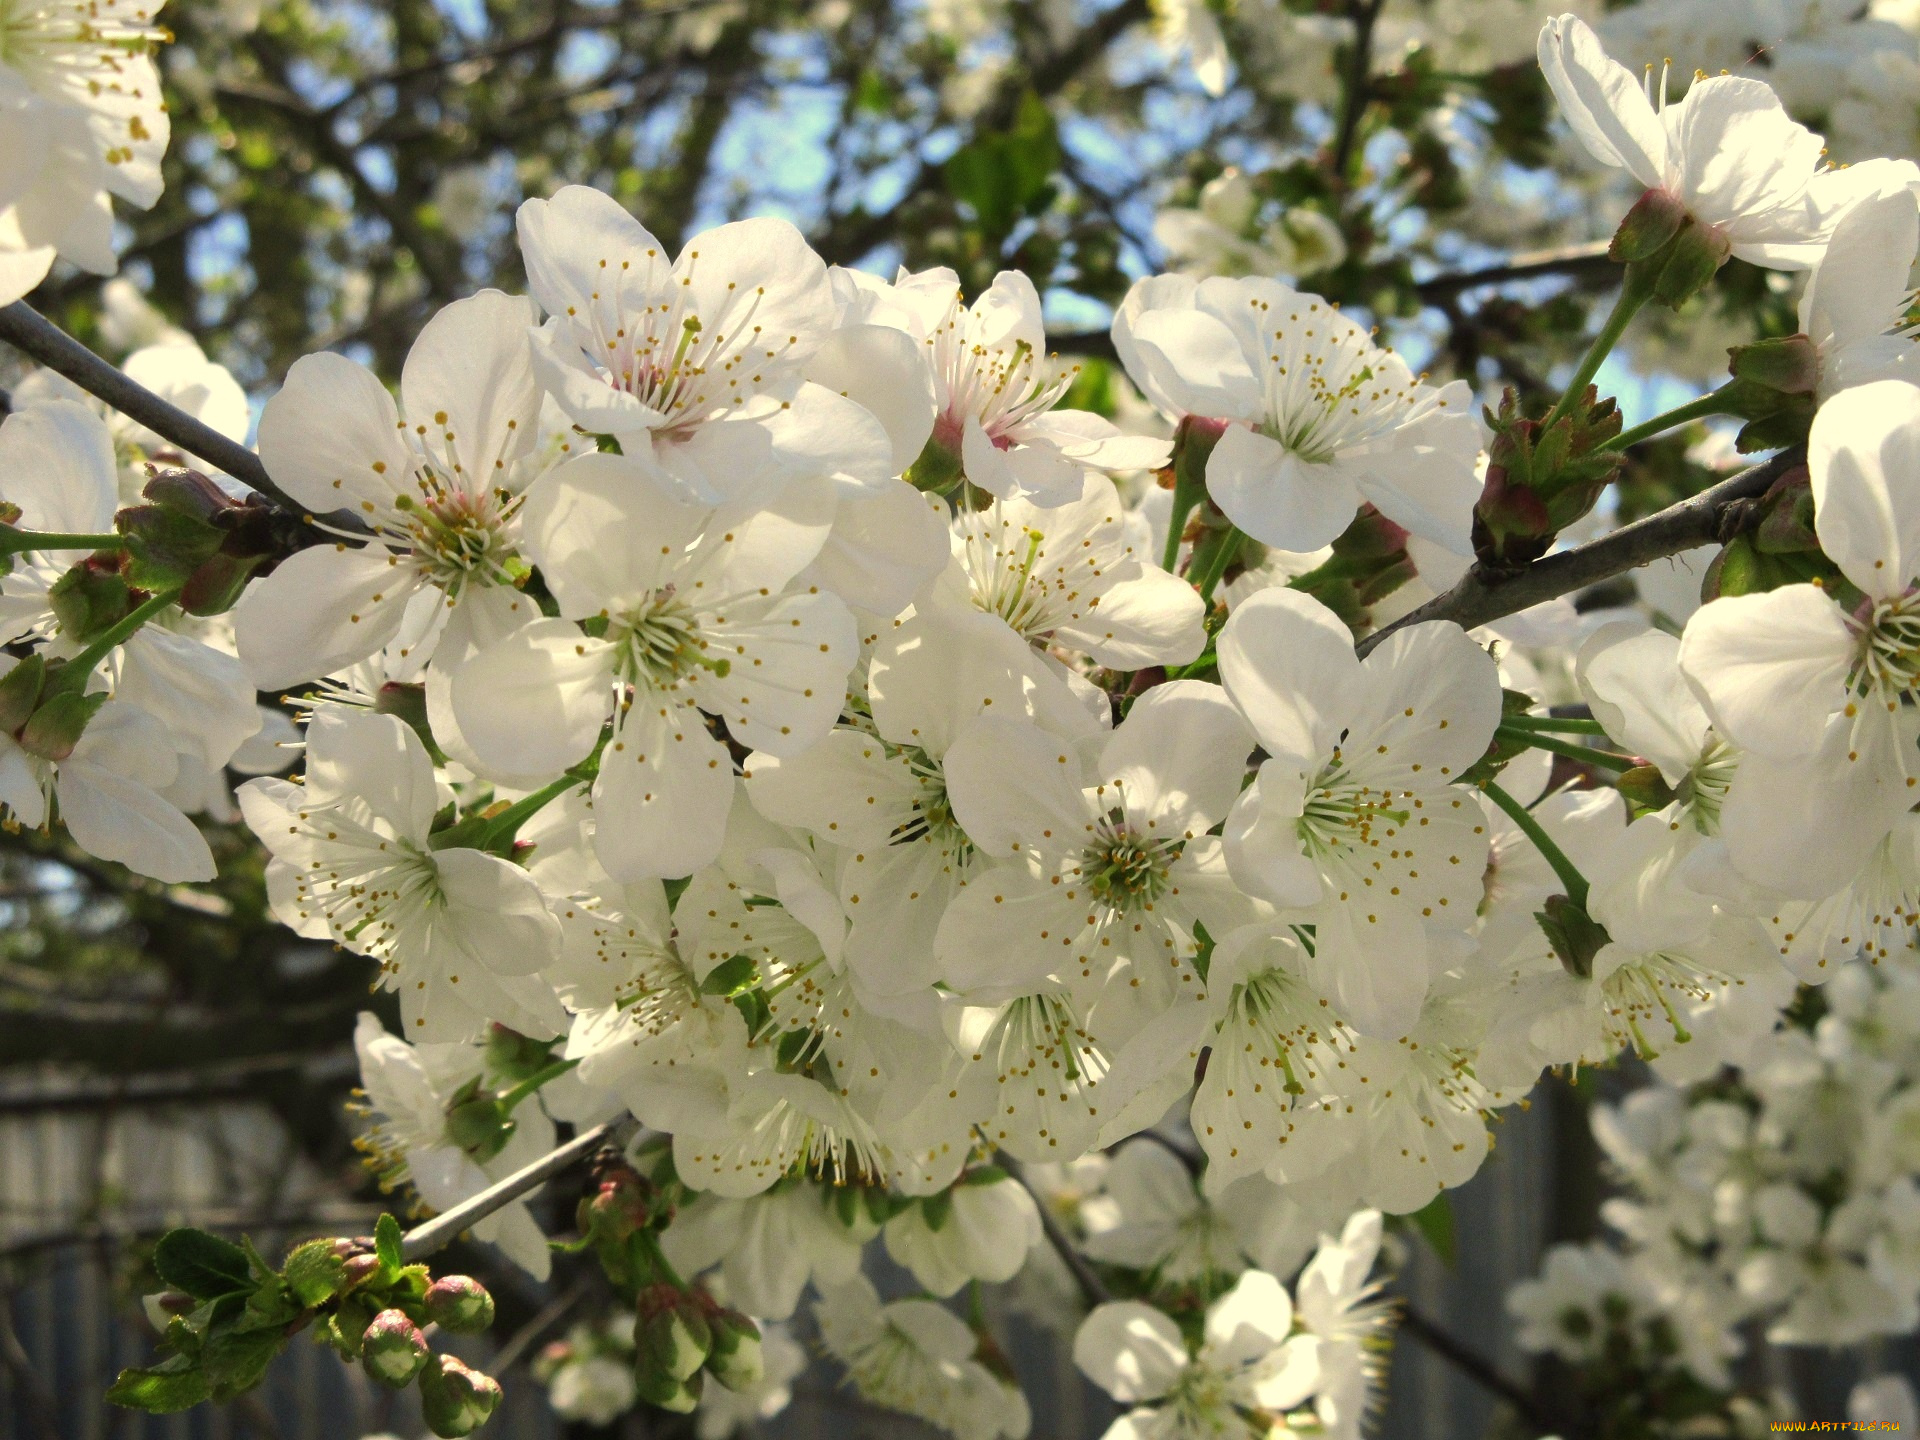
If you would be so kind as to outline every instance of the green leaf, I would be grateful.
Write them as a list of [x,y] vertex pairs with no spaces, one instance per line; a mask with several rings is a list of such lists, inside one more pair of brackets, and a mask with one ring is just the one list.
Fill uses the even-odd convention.
[[223,1402],[257,1386],[263,1378],[268,1366],[287,1345],[288,1336],[283,1326],[268,1330],[234,1331],[210,1337],[201,1358],[210,1399]]
[[734,955],[714,968],[700,984],[701,992],[708,995],[730,997],[752,985],[759,978],[754,959],[744,953]]
[[156,1271],[166,1284],[198,1299],[211,1299],[253,1288],[253,1279],[244,1249],[201,1229],[179,1228],[168,1232],[157,1242],[152,1260]]
[[1420,1234],[1441,1261],[1450,1269],[1455,1268],[1457,1256],[1455,1224],[1449,1197],[1443,1192],[1421,1209],[1405,1217],[1406,1222]]
[[333,1252],[333,1241],[326,1239],[316,1239],[297,1246],[288,1256],[284,1269],[286,1284],[303,1306],[314,1307],[323,1303],[341,1290],[345,1283],[345,1261]]
[[197,1365],[183,1357],[176,1356],[157,1367],[123,1369],[104,1397],[112,1404],[153,1414],[176,1413],[210,1398],[210,1389],[206,1378]]
[[404,1235],[399,1222],[392,1214],[383,1212],[377,1220],[374,1233],[377,1254],[382,1266],[383,1278],[389,1280],[398,1273],[405,1263],[403,1250]]

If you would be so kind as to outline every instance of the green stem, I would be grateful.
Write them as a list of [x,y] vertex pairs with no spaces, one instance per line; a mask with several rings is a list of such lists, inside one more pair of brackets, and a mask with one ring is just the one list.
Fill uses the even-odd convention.
[[[1198,584],[1199,592],[1204,602],[1210,607],[1214,591],[1226,570],[1240,550],[1243,536],[1236,528],[1231,528],[1220,534],[1219,538],[1203,556],[1196,557],[1203,566]],[[1202,545],[1208,544],[1204,539]]]
[[88,678],[107,655],[175,602],[184,587],[175,586],[157,592],[96,638],[65,663],[58,677],[49,682],[46,693],[47,697],[62,691],[83,691]]
[[1601,768],[1621,772],[1636,768],[1639,762],[1634,759],[1610,752],[1602,751],[1555,738],[1537,731],[1517,729],[1503,724],[1495,731],[1498,737],[1543,750]]
[[1174,466],[1175,480],[1167,539],[1163,550],[1162,567],[1170,572],[1176,572],[1180,545],[1189,516],[1205,495],[1204,481],[1195,481],[1188,476],[1193,466],[1181,463],[1181,457],[1176,457]]
[[500,1096],[498,1102],[502,1110],[509,1113],[522,1101],[535,1093],[548,1082],[574,1069],[580,1062],[576,1059],[555,1061],[523,1080]]
[[559,796],[586,783],[581,777],[570,771],[547,785],[515,802],[488,822],[484,834],[476,848],[487,848],[502,838],[511,838],[517,831],[518,827]]
[[1569,717],[1522,715],[1508,715],[1499,722],[1502,726],[1517,729],[1605,736],[1607,732],[1602,724],[1596,720],[1578,717]]
[[1626,271],[1621,291],[1604,324],[1580,362],[1561,397],[1541,423],[1539,429],[1543,433],[1572,409],[1638,311],[1654,296],[1654,277],[1651,271],[1640,265],[1629,265]]
[[37,532],[0,527],[0,554],[13,554],[39,551],[124,549],[125,537],[113,532],[101,534]]
[[1167,670],[1167,678],[1171,680],[1186,678],[1208,670],[1217,669],[1218,661],[1216,648],[1210,645],[1192,662],[1184,666],[1173,667]]
[[1656,416],[1621,433],[1598,447],[1599,451],[1619,450],[1696,420],[1723,413],[1722,388]]
[[1536,847],[1554,870],[1571,901],[1584,912],[1589,891],[1588,882],[1569,858],[1552,840],[1525,807],[1496,783],[1489,781],[1483,785],[1485,793],[1505,812]]

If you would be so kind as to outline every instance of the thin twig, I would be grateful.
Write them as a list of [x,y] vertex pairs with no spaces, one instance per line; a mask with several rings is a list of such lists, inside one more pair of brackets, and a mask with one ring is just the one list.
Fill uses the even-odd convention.
[[1085,1258],[1074,1246],[1045,1201],[1028,1179],[1019,1163],[1003,1152],[998,1152],[995,1160],[1032,1198],[1038,1212],[1044,1235],[1074,1277],[1089,1305],[1099,1305],[1112,1299],[1111,1293]]
[[1491,1362],[1414,1309],[1402,1299],[1400,1328],[1487,1391],[1508,1403],[1525,1423],[1537,1431],[1545,1432],[1553,1428],[1542,1415],[1532,1396],[1518,1383],[1508,1377]]
[[1386,0],[1349,0],[1348,15],[1354,26],[1353,46],[1344,88],[1339,126],[1332,157],[1331,168],[1336,185],[1345,187],[1364,111],[1370,100],[1372,44],[1373,31]]
[[25,1402],[25,1407],[37,1433],[47,1440],[60,1440],[61,1432],[56,1403],[18,1337],[12,1321],[13,1290],[0,1288],[0,1364]]
[[1594,241],[1548,250],[1519,253],[1500,263],[1475,270],[1443,273],[1416,283],[1415,289],[1422,299],[1431,301],[1473,289],[1554,275],[1591,273],[1600,274],[1618,269],[1608,257],[1609,241]]
[[529,1349],[588,1295],[592,1289],[589,1277],[583,1277],[568,1289],[547,1303],[525,1324],[518,1329],[488,1361],[489,1373],[502,1376],[517,1363]]
[[296,515],[306,510],[276,486],[255,454],[143,387],[21,301],[0,309],[0,338],[174,444],[275,500]]
[[1360,642],[1357,650],[1364,656],[1398,628],[1430,620],[1448,620],[1469,629],[1519,612],[1652,562],[1702,545],[1726,542],[1750,508],[1745,503],[1762,495],[1780,477],[1804,461],[1804,450],[1796,446],[1674,505],[1615,530],[1600,540],[1539,560],[1510,578],[1489,579],[1476,564],[1453,588]]
[[403,1243],[405,1258],[414,1261],[445,1246],[462,1232],[501,1209],[604,1144],[622,1144],[637,1122],[624,1118],[595,1126],[465,1201],[406,1233]]

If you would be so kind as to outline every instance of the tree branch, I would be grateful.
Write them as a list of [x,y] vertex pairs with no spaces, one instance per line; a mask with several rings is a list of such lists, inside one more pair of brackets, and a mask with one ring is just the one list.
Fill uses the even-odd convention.
[[1423,300],[1431,302],[1469,290],[1552,275],[1575,274],[1602,274],[1618,271],[1618,266],[1608,258],[1609,241],[1594,241],[1548,250],[1518,253],[1498,264],[1475,270],[1444,273],[1416,283],[1415,290]]
[[1044,1200],[1029,1181],[1019,1163],[1003,1152],[996,1152],[995,1160],[1029,1195],[1035,1203],[1045,1237],[1073,1276],[1090,1306],[1096,1306],[1113,1299],[1105,1284],[1066,1234]]
[[1412,1308],[1403,1298],[1401,1302],[1401,1329],[1490,1393],[1505,1401],[1527,1425],[1543,1433],[1554,1428],[1542,1415],[1532,1396],[1518,1383],[1510,1379],[1490,1361],[1458,1340],[1447,1331]]
[[255,454],[146,389],[40,315],[22,300],[0,309],[0,339],[180,447],[262,493],[298,516],[307,510],[276,486]]
[[592,1127],[487,1189],[408,1232],[403,1239],[404,1254],[409,1261],[431,1254],[451,1242],[457,1235],[516,1200],[604,1144],[623,1144],[638,1124],[629,1117]]
[[1804,450],[1797,446],[1672,506],[1615,530],[1598,541],[1543,558],[1509,579],[1488,579],[1477,563],[1453,588],[1361,641],[1357,648],[1362,657],[1399,628],[1431,620],[1450,620],[1469,630],[1668,556],[1705,544],[1724,543],[1737,533],[1750,501],[1762,495],[1776,480],[1804,461]]
[[1343,92],[1339,127],[1332,155],[1331,168],[1336,186],[1346,187],[1362,118],[1370,98],[1371,51],[1373,31],[1386,0],[1348,0],[1347,15],[1354,26],[1353,46]]

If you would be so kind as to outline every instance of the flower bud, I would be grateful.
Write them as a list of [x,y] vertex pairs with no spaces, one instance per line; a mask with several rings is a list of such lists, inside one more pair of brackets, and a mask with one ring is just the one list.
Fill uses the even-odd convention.
[[432,1433],[441,1437],[461,1437],[469,1434],[490,1418],[502,1399],[502,1390],[495,1380],[450,1356],[435,1353],[420,1374],[419,1380],[423,1417]]
[[692,1412],[698,1405],[703,1386],[704,1373],[697,1370],[686,1380],[681,1380],[641,1362],[637,1364],[635,1374],[636,1390],[641,1399],[659,1408],[682,1414]]
[[163,1290],[142,1296],[142,1305],[145,1316],[154,1329],[164,1334],[173,1316],[187,1314],[198,1302],[191,1296],[176,1290]]
[[47,591],[48,603],[58,622],[62,636],[78,644],[87,643],[124,617],[129,609],[130,595],[127,581],[118,571],[117,554],[110,565],[97,565],[90,559],[82,561],[65,572]]
[[937,419],[933,430],[921,453],[907,471],[904,478],[920,490],[944,495],[963,477],[961,424],[946,415]]
[[462,1275],[440,1277],[427,1288],[424,1301],[429,1317],[443,1328],[455,1334],[480,1333],[489,1328],[494,1320],[495,1308],[491,1295],[478,1281]]
[[63,690],[46,700],[31,716],[19,733],[19,744],[29,753],[54,762],[65,760],[73,751],[90,720],[107,698],[104,692],[86,696]]
[[1621,264],[1644,260],[1654,255],[1672,241],[1688,218],[1684,203],[1673,193],[1663,188],[1648,189],[1631,208],[1618,227],[1607,252],[1609,259]]
[[642,1375],[651,1371],[684,1382],[702,1367],[712,1347],[712,1330],[697,1297],[667,1285],[657,1285],[642,1294],[634,1335],[637,1367]]
[[47,674],[47,665],[43,655],[36,652],[17,663],[0,678],[0,729],[9,734],[16,733],[27,723],[38,704]]
[[370,1376],[381,1383],[396,1389],[403,1388],[414,1380],[428,1364],[431,1354],[425,1335],[403,1311],[391,1308],[380,1312],[366,1327],[361,1338],[361,1363]]
[[344,1261],[344,1277],[347,1288],[358,1286],[379,1273],[381,1269],[381,1262],[375,1254],[356,1253]]
[[517,1124],[495,1095],[481,1095],[454,1106],[447,1114],[447,1136],[477,1163],[483,1164],[497,1156],[504,1149]]
[[761,1337],[757,1325],[746,1315],[731,1309],[721,1309],[710,1318],[712,1343],[705,1367],[717,1382],[731,1391],[744,1392],[760,1382],[764,1377]]

